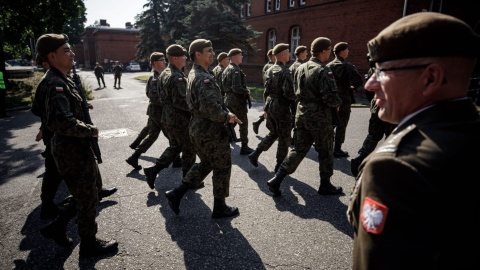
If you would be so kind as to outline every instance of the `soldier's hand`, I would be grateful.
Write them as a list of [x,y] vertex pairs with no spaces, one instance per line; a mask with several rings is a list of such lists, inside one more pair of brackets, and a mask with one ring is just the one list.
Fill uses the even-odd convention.
[[232,124],[234,123],[243,124],[243,122],[239,119],[237,118],[235,114],[231,113],[228,113],[229,117],[228,123]]
[[93,105],[91,103],[87,102],[86,104],[89,109],[93,109]]
[[37,141],[37,142],[41,140],[42,140],[43,136],[43,135],[41,130],[40,129],[36,136],[35,141]]

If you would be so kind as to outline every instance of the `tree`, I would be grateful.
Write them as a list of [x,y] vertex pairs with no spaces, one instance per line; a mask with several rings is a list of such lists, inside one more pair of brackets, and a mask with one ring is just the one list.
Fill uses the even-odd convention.
[[86,20],[83,0],[47,0],[39,1],[33,6],[29,0],[0,0],[0,5],[2,9],[2,14],[0,17],[0,70],[5,73],[5,58],[7,53],[12,56],[34,58],[34,53],[32,50],[38,37],[46,33],[64,33],[68,35],[70,44],[75,44],[79,42],[81,37]]

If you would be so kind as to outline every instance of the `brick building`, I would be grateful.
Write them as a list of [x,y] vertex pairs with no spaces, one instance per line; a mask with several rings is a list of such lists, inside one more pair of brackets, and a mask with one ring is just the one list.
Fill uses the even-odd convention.
[[[298,45],[305,45],[310,49],[311,42],[317,37],[322,36],[330,38],[333,44],[343,41],[348,42],[350,51],[348,61],[352,62],[362,74],[369,68],[366,59],[367,50],[366,43],[384,28],[399,18],[416,12],[431,11],[452,15],[465,21],[480,33],[480,14],[473,1],[459,0],[417,0],[413,1],[403,0],[252,0],[250,4],[246,4],[241,11],[241,15],[244,19],[246,25],[250,25],[257,31],[263,33],[253,41],[257,47],[258,51],[245,57],[241,68],[245,73],[249,82],[262,83],[261,70],[267,59],[265,53],[279,43],[288,43],[291,47],[289,51],[293,52]],[[293,53],[291,59],[295,59]]]
[[136,50],[136,45],[139,43],[138,36],[140,30],[132,27],[131,23],[127,22],[125,28],[110,28],[106,21],[107,20],[100,20],[100,26],[87,26],[82,36],[82,42],[75,45],[74,51],[76,55],[76,61],[79,66],[88,69],[94,69],[96,61],[100,63],[107,71],[115,61],[120,61],[125,67],[130,61],[135,60]]

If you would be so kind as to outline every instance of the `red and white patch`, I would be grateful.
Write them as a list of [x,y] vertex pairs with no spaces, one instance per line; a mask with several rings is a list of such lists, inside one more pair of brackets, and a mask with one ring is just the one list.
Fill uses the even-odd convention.
[[63,92],[64,91],[63,87],[55,87],[56,92]]
[[210,83],[210,79],[205,79],[203,82],[206,84]]
[[362,225],[367,232],[375,234],[380,234],[383,230],[387,216],[388,212],[388,207],[368,197],[366,197],[363,203],[363,205],[360,218]]

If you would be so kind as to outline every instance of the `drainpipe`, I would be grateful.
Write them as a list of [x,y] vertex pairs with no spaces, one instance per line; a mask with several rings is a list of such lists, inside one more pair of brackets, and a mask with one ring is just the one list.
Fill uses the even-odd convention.
[[402,18],[403,17],[407,16],[406,15],[407,10],[408,0],[404,0],[404,6]]

